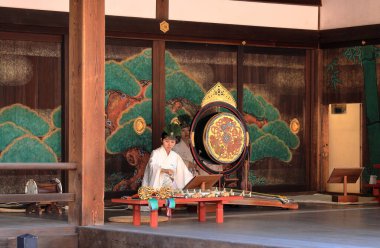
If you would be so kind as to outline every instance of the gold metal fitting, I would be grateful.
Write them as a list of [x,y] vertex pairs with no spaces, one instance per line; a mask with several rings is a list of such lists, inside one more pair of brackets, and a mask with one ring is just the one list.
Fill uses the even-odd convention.
[[162,21],[160,24],[160,30],[164,33],[168,32],[169,30],[169,23],[165,21]]

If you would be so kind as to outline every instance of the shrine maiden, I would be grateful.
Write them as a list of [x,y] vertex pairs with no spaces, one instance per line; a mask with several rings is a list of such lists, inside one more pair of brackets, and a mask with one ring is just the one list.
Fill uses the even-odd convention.
[[184,114],[177,117],[180,124],[181,130],[181,138],[180,142],[175,145],[173,149],[178,155],[180,155],[189,170],[194,176],[197,175],[208,175],[208,173],[206,172],[198,166],[195,162],[192,154],[190,150],[190,130],[191,118],[188,114]]
[[173,148],[173,152],[174,151],[179,155],[180,155],[190,172],[194,175],[200,174],[197,171],[197,167],[194,162],[194,159],[191,153],[189,145],[190,131],[190,127],[191,119],[189,115],[184,114],[177,117],[181,128],[181,137],[180,142],[176,144]]
[[142,186],[150,186],[154,188],[158,188],[168,186],[174,189],[181,189],[194,177],[191,173],[180,156],[175,152],[171,150],[176,144],[180,134],[180,129],[179,125],[173,124],[169,124],[165,129],[161,136],[162,146],[154,150],[151,155],[150,159],[146,167],[142,184]]

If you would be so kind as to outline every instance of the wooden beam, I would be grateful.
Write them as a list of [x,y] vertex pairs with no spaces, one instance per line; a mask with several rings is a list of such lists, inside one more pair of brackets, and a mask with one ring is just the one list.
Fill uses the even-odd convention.
[[107,37],[130,37],[139,38],[144,37],[150,39],[160,39],[168,41],[184,41],[223,44],[228,44],[241,45],[242,41],[246,41],[246,46],[256,45],[259,46],[282,47],[318,47],[318,30],[308,30],[281,28],[265,27],[224,24],[220,24],[170,20],[170,30],[165,34],[160,31],[158,27],[161,20],[154,19],[108,16],[106,20]]
[[72,193],[45,193],[43,194],[0,194],[0,203],[17,202],[25,203],[36,202],[73,202],[76,196]]
[[297,5],[316,6],[322,6],[322,4],[321,0],[234,0],[237,1],[256,2],[270,3],[279,4],[289,4]]
[[363,41],[364,41],[366,45],[375,45],[380,43],[380,24],[374,24],[372,25],[360,26],[356,27],[338,28],[336,29],[322,30],[319,32],[320,38],[319,37],[320,48],[324,49],[331,48],[345,47],[352,46],[361,46]]
[[21,40],[25,41],[42,42],[51,42],[62,43],[63,40],[62,35],[44,34],[35,34],[31,33],[27,35],[24,34],[26,33],[5,32],[0,32],[0,36],[2,40]]
[[[168,41],[181,41],[233,45],[241,45],[241,41],[246,41],[246,46],[288,47],[311,48],[318,48],[318,30],[307,30],[250,26],[193,22],[169,20],[170,30],[165,34],[160,31],[158,27],[162,19],[154,19],[129,17],[107,16],[106,21],[107,37],[133,38],[154,40],[158,39]],[[0,31],[55,34],[68,34],[68,14],[63,12],[23,9],[8,8],[0,7]],[[362,30],[356,34],[367,37],[366,31],[371,31],[371,36],[376,35],[380,39],[380,34],[373,29],[369,30]],[[334,39],[334,31],[328,36]],[[157,5],[157,9],[162,8],[163,5]],[[158,4],[163,4],[165,1],[158,1]],[[351,39],[348,33],[346,39]],[[161,15],[165,15],[163,9]]]
[[77,167],[75,163],[0,163],[0,170],[75,170]]
[[69,192],[76,193],[76,201],[70,205],[69,214],[69,223],[80,225],[95,225],[104,223],[104,199],[105,161],[105,110],[104,106],[105,96],[105,75],[105,11],[104,0],[70,0],[69,62],[69,125],[68,130],[69,160],[78,164],[77,171],[69,173]]

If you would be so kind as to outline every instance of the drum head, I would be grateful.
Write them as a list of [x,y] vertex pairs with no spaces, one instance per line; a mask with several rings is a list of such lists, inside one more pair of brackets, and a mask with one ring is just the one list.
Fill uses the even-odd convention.
[[228,164],[232,163],[238,160],[242,154],[244,150],[246,142],[246,132],[244,126],[240,120],[234,115],[230,113],[223,112],[215,115],[209,119],[204,129],[203,136],[203,141],[205,145],[205,149],[210,158],[217,163]]

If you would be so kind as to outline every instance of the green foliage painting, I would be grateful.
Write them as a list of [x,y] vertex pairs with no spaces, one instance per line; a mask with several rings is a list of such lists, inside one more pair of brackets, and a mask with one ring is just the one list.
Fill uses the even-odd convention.
[[58,162],[57,157],[53,150],[38,138],[31,136],[26,135],[18,138],[13,141],[6,149],[2,151],[0,158],[0,162]]
[[[106,176],[105,191],[135,190],[139,187],[152,147],[152,133],[151,129],[152,123],[152,49],[144,49],[141,52],[126,58],[122,61],[118,62],[113,60],[106,61],[106,69],[105,73],[106,77],[106,103],[105,107],[106,117]],[[123,161],[122,167],[118,170],[107,169],[112,168],[114,159]],[[136,128],[135,123],[136,119],[143,119],[141,126]]]
[[328,79],[327,80],[332,88],[335,90],[337,89],[337,85],[340,84],[341,84],[341,80],[339,76],[340,72],[338,68],[337,67],[338,60],[339,59],[335,58],[327,66],[327,75]]
[[129,148],[136,147],[142,148],[146,151],[151,150],[151,128],[146,128],[142,134],[137,134],[133,126],[135,120],[131,120],[118,128],[115,132],[110,135],[106,140],[106,148],[108,153],[113,154],[117,153],[121,153],[125,151]]
[[292,158],[292,154],[290,149],[295,149],[299,147],[300,143],[298,136],[291,132],[289,125],[280,119],[280,114],[278,110],[261,96],[256,96],[246,88],[244,88],[243,107],[244,117],[247,125],[251,143],[251,161],[253,162],[258,161],[264,158],[275,158],[285,162],[290,162]]
[[152,103],[151,99],[148,99],[140,103],[137,103],[133,108],[129,109],[121,114],[121,117],[118,124],[121,125],[125,124],[127,122],[140,116],[140,117],[144,118],[145,121],[147,125],[151,125],[152,123]]
[[287,124],[283,121],[278,120],[276,121],[268,122],[267,124],[263,126],[262,130],[267,133],[276,136],[283,141],[289,148],[294,149],[298,148],[300,142],[297,136],[292,133],[289,128]]
[[204,92],[197,83],[182,71],[178,71],[168,75],[166,75],[166,100],[186,98],[188,100],[200,106],[200,104],[204,96]]
[[61,157],[61,129],[55,129],[55,130],[45,137],[44,138],[43,140],[47,146],[48,145],[51,148],[58,157]]
[[61,107],[59,106],[52,110],[34,110],[22,104],[14,104],[0,109],[0,162],[56,162],[61,160],[61,152],[62,148],[61,143]]
[[143,52],[125,60],[122,64],[133,76],[135,78],[138,80],[147,80],[151,81],[152,79],[152,53],[151,49],[145,49]]
[[105,76],[106,83],[105,88],[107,90],[111,90],[109,89],[120,91],[132,96],[133,96],[137,95],[140,91],[140,87],[138,81],[130,71],[122,64],[117,63],[112,61],[112,62],[108,63],[107,62],[105,66],[106,68],[106,72],[108,72]]
[[3,151],[13,140],[26,134],[29,134],[30,132],[20,127],[19,127],[12,122],[7,122],[0,124],[0,138],[1,136],[0,143],[0,151]]
[[284,142],[277,137],[269,134],[265,134],[267,135],[262,136],[256,140],[253,140],[251,146],[251,161],[257,161],[264,158],[273,157],[285,162],[290,162],[292,157],[292,155],[290,151]]
[[61,122],[62,124],[61,117],[62,115],[61,106],[60,106],[55,109],[54,110],[51,115],[51,119],[53,124],[55,128],[61,128]]
[[8,122],[12,122],[21,127],[29,131],[36,136],[41,137],[47,134],[50,129],[49,122],[45,120],[33,110],[23,105],[19,104],[15,104],[4,108],[0,110],[0,123]]

